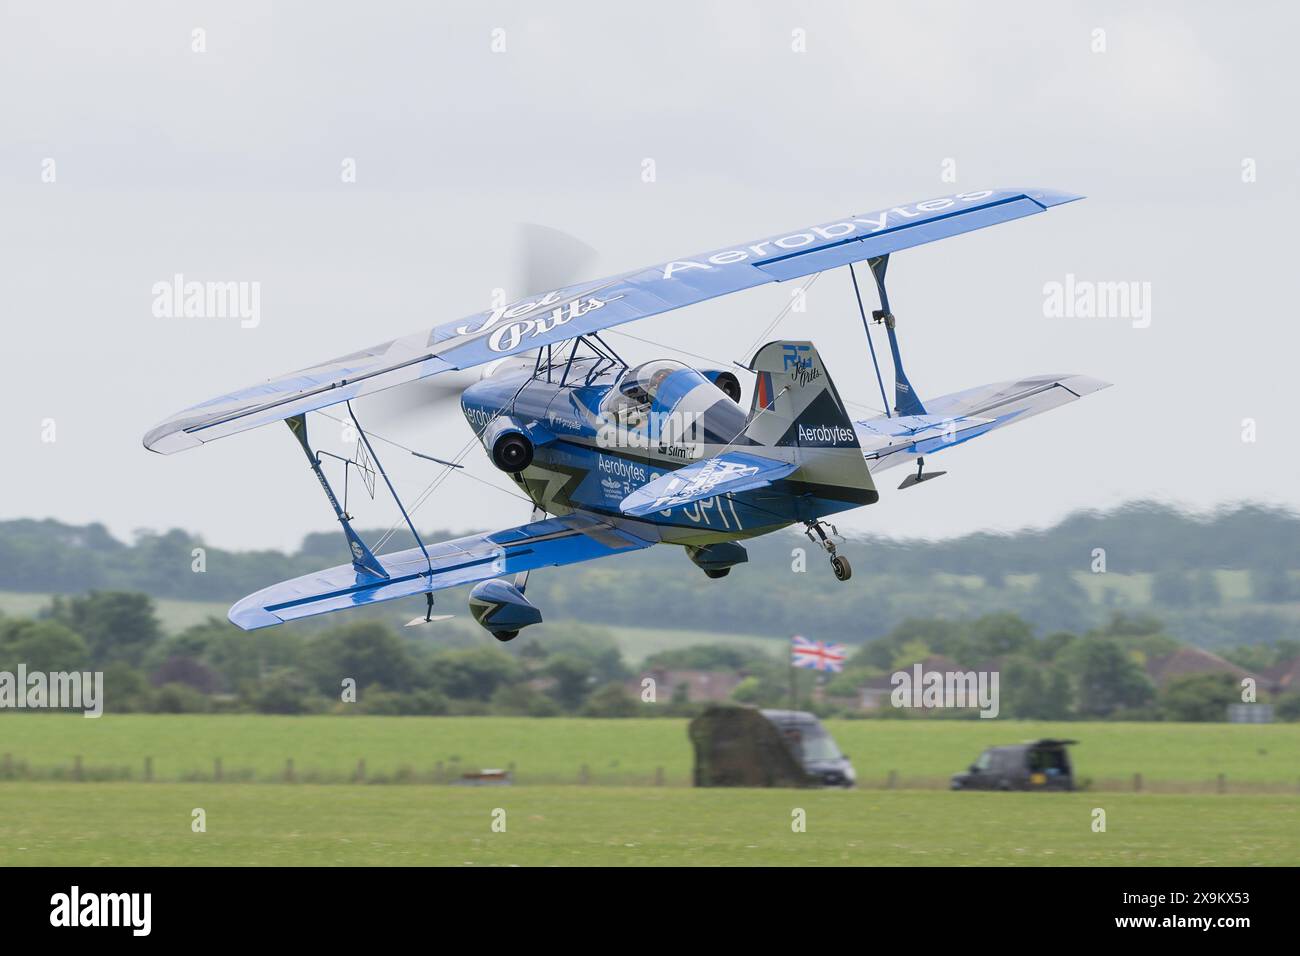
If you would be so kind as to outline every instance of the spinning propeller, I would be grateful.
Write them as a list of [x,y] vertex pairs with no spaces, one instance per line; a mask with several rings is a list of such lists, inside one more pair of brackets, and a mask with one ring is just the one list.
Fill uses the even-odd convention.
[[[570,234],[556,228],[530,223],[519,223],[516,228],[512,286],[505,288],[507,302],[576,284],[587,274],[597,255],[595,250]],[[415,417],[449,401],[458,402],[465,388],[489,374],[496,365],[486,367],[446,372],[376,394],[366,404],[367,421],[374,423],[379,430],[405,424]],[[516,361],[532,356],[515,356]]]

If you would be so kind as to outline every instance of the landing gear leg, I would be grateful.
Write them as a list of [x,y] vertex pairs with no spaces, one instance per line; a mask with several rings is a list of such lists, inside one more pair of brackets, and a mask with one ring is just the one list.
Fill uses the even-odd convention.
[[831,535],[838,536],[838,532],[834,525],[829,525],[821,520],[807,522],[805,534],[828,554],[833,571],[837,580],[846,581],[850,579],[852,574],[851,566],[847,558],[837,554],[836,545],[827,535],[824,529],[829,527]]
[[431,591],[426,593],[427,606],[425,619],[425,623],[430,623],[432,619],[432,614],[434,606],[434,599],[433,592]]

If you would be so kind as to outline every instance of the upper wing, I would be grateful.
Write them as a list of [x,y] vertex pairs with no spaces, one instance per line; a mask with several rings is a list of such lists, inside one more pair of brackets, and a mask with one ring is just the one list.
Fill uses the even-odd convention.
[[750,453],[732,451],[717,457],[696,462],[656,478],[625,498],[620,505],[621,512],[627,516],[637,517],[729,493],[737,493],[763,487],[792,473],[797,466],[794,462],[785,462]]
[[1012,382],[995,383],[932,399],[926,398],[927,415],[883,417],[853,423],[869,467],[873,473],[964,442],[988,432],[1052,409],[1109,386],[1107,382],[1080,375],[1043,375]]
[[489,534],[474,535],[427,546],[428,562],[419,547],[377,557],[390,577],[382,579],[356,570],[352,564],[342,565],[269,586],[240,600],[229,610],[229,619],[240,628],[250,630],[310,616],[448,588],[541,567],[565,565],[647,547],[655,543],[627,533],[589,516],[575,514],[535,522]]
[[454,368],[462,369],[760,285],[804,276],[1040,212],[1082,197],[1056,191],[1015,188],[964,192],[840,219],[558,290],[449,323],[219,397],[176,414],[149,432],[143,441],[149,449],[167,454],[217,438]]

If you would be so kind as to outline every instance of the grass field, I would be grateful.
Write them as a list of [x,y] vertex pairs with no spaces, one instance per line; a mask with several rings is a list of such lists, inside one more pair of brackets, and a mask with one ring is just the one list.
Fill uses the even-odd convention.
[[[162,784],[157,785],[0,783],[0,867],[18,865],[747,865],[1294,865],[1300,857],[1300,801],[1292,797],[1045,794],[543,787],[488,788]],[[1092,832],[1094,807],[1106,812],[1106,833]],[[191,832],[194,808],[205,811],[206,833]],[[805,811],[806,832],[792,832],[793,810]],[[492,832],[493,813],[504,809],[505,832]]]
[[[514,766],[520,784],[575,783],[584,764],[592,784],[650,784],[661,767],[667,785],[687,785],[693,760],[684,719],[536,719],[497,717],[280,717],[256,715],[109,715],[93,720],[66,714],[8,713],[0,717],[0,754],[32,769],[35,776],[68,775],[78,754],[88,777],[115,775],[142,776],[145,757],[151,757],[156,781],[211,778],[218,757],[228,779],[279,780],[291,758],[298,781],[347,781],[362,758],[370,780],[429,776],[440,762],[448,776],[470,768]],[[1011,721],[872,720],[826,722],[830,730],[856,767],[862,787],[882,786],[892,770],[903,787],[942,786],[950,774],[964,769],[986,745],[1050,736],[1081,740],[1073,752],[1077,775],[1102,788],[1129,788],[1135,773],[1142,773],[1144,786],[1167,790],[1209,788],[1222,773],[1231,788],[1300,793],[1300,724],[1265,725],[1118,723],[1049,724]]]

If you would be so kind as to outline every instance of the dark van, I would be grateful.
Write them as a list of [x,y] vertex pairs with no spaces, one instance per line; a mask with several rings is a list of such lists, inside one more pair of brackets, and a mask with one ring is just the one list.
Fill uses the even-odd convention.
[[1074,740],[1042,739],[1037,741],[1014,745],[992,747],[984,751],[966,772],[956,774],[951,777],[951,790],[1074,790],[1074,782],[1072,766],[1066,747],[1078,743]]
[[806,712],[763,709],[760,713],[779,730],[796,760],[800,762],[805,772],[826,787],[854,787],[856,780],[856,774],[847,756],[842,753],[829,733],[814,714]]

